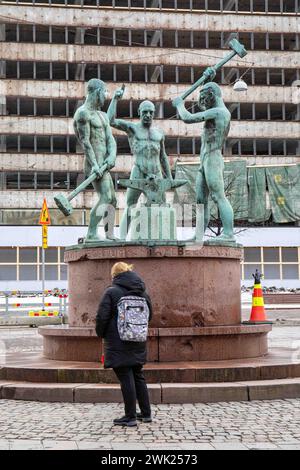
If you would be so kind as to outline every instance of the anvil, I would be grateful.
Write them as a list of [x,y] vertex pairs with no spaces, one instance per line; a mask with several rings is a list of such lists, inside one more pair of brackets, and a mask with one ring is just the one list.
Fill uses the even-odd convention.
[[165,194],[168,190],[179,187],[187,183],[189,181],[182,179],[175,179],[161,178],[154,176],[152,176],[145,179],[121,179],[117,182],[122,186],[138,190],[144,193],[147,200],[145,205],[150,206],[153,204],[161,205],[165,204]]

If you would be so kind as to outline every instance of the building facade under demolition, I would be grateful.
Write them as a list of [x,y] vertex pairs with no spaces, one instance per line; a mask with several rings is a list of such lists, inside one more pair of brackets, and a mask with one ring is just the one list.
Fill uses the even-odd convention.
[[[217,74],[216,81],[221,84],[225,101],[232,114],[231,130],[223,154],[227,161],[245,160],[248,167],[272,168],[282,166],[295,170],[300,162],[300,70],[299,0],[123,0],[119,1],[41,0],[20,1],[2,1],[0,7],[0,115],[1,134],[0,150],[0,290],[38,290],[41,286],[41,229],[37,224],[44,196],[50,207],[52,222],[49,232],[49,247],[46,251],[46,284],[48,288],[67,286],[67,270],[63,260],[64,248],[85,234],[94,195],[92,189],[80,194],[73,202],[74,214],[67,219],[55,209],[53,197],[57,192],[73,190],[83,179],[83,153],[76,141],[72,126],[72,115],[85,96],[85,83],[95,76],[107,82],[111,97],[114,90],[124,82],[127,88],[124,97],[118,106],[118,117],[137,119],[137,107],[144,98],[152,100],[156,107],[156,118],[166,135],[166,149],[173,167],[176,161],[182,164],[197,162],[200,149],[200,129],[198,125],[187,126],[177,119],[171,101],[199,77],[206,67],[213,65],[228,52],[228,43],[234,32],[249,52],[244,59],[232,60]],[[241,278],[243,284],[252,283],[251,273],[258,267],[265,275],[264,284],[291,287],[299,286],[300,230],[296,217],[291,216],[287,223],[276,223],[271,214],[267,220],[242,223],[237,237],[246,246]],[[118,149],[117,165],[112,172],[116,186],[118,202],[117,224],[125,203],[124,192],[116,185],[119,177],[128,177],[132,164],[126,134],[115,133]],[[233,85],[240,76],[248,83],[248,92],[240,93],[233,91]],[[187,105],[196,111],[196,93]],[[297,180],[294,189],[297,195]]]

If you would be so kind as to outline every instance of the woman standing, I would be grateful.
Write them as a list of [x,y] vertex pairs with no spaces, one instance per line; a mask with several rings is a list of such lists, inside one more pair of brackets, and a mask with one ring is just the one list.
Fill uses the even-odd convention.
[[[149,310],[149,321],[151,320],[152,314],[152,310],[151,301],[145,289],[145,285],[141,278],[132,270],[133,266],[122,262],[118,262],[113,266],[111,271],[112,281],[112,286],[107,289],[104,294],[99,306],[96,319],[96,332],[98,337],[104,338],[104,368],[113,368],[121,385],[121,389],[125,406],[125,416],[114,420],[114,425],[129,426],[137,426],[137,418],[143,422],[152,422],[151,410],[148,391],[143,372],[143,366],[146,362],[147,358],[146,341],[141,342],[127,341],[121,340],[118,329],[118,310],[117,306],[120,299],[127,296],[134,296],[143,298],[146,300]],[[136,399],[142,412],[137,415],[136,410]]]

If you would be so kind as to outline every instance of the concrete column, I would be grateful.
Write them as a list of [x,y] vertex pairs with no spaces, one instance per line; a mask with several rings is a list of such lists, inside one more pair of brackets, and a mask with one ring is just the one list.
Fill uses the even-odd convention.
[[236,4],[236,0],[227,0],[229,1],[225,2],[224,6],[224,10],[227,11],[236,10],[237,6]]
[[[159,41],[160,41],[161,34],[162,33],[158,30],[154,32],[154,33],[150,43],[150,46],[157,46]],[[157,82],[157,80],[160,74],[160,68],[161,67],[157,66],[154,71],[150,79],[150,82]],[[152,0],[151,4],[151,8],[160,8],[161,6],[161,0]]]
[[[1,93],[0,98],[0,115],[2,116],[7,114],[6,99],[6,95]],[[6,78],[6,61],[1,59],[0,64],[0,79],[2,79]],[[5,24],[1,24],[0,27],[0,40],[1,42],[5,41],[6,37],[6,29]],[[0,137],[0,152],[5,152],[6,150],[6,137],[2,135]]]
[[[76,67],[75,76],[75,80],[80,80],[84,81],[85,79],[85,72],[86,64],[78,64]],[[75,44],[84,44],[84,40],[86,28],[76,28],[75,40]],[[82,148],[78,141],[76,139],[76,152],[78,153],[82,152]],[[78,100],[76,103],[76,110],[83,102],[83,100]],[[75,0],[75,4],[80,5],[81,1],[82,0]]]

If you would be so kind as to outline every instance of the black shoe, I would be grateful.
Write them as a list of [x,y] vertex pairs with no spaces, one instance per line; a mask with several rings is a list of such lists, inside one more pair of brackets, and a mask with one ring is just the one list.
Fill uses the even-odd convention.
[[150,416],[145,416],[141,413],[138,413],[137,416],[137,420],[139,420],[143,422],[144,423],[150,423],[152,422],[152,418],[150,414]]
[[114,419],[113,422],[114,425],[125,426],[132,427],[137,426],[137,422],[136,418],[131,418],[124,416],[122,418]]

